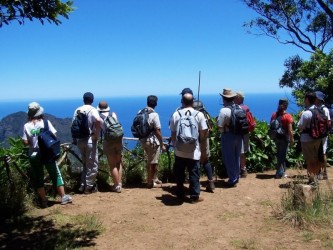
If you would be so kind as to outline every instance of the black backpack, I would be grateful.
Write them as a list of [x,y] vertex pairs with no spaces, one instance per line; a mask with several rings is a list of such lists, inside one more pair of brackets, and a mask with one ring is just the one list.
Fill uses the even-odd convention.
[[71,126],[71,130],[72,138],[78,139],[87,138],[90,136],[90,130],[88,122],[88,115],[90,111],[88,113],[82,112],[79,110],[77,110],[77,113],[73,121]]
[[286,138],[286,132],[284,128],[282,126],[282,117],[284,116],[277,113],[276,114],[275,118],[271,120],[269,127],[268,133],[269,137],[273,140],[278,139],[282,139]]
[[147,108],[143,108],[145,109],[140,110],[140,112],[136,115],[134,119],[131,127],[131,131],[134,137],[137,138],[141,139],[143,138],[147,138],[149,135],[153,130],[153,128],[150,128],[148,121],[149,115],[149,114],[155,112]]
[[42,163],[51,163],[58,159],[60,155],[60,142],[57,138],[49,129],[48,125],[48,121],[44,119],[43,121],[44,123],[44,128],[43,128],[38,136],[38,144],[40,151]]
[[233,105],[227,107],[231,109],[231,116],[229,126],[229,131],[235,134],[241,135],[248,134],[249,132],[249,124],[247,118],[246,112],[238,105],[237,104],[233,104]]

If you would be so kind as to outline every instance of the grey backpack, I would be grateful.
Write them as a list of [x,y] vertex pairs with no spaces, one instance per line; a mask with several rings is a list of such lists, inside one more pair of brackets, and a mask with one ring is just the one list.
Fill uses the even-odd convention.
[[189,111],[191,110],[178,110],[178,111],[180,118],[177,125],[176,138],[176,146],[177,150],[182,151],[180,152],[190,153],[195,151],[197,143],[198,143],[199,133],[198,123],[196,119],[195,118],[196,116],[199,112],[195,110]]

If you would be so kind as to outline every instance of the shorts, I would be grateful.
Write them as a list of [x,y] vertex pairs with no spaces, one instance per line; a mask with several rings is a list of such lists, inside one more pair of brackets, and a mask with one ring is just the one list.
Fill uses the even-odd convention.
[[321,139],[316,139],[318,140],[314,140],[306,142],[301,142],[301,144],[303,156],[306,162],[309,161],[318,161],[319,159],[318,155],[321,144]]
[[243,154],[249,152],[250,152],[250,145],[249,143],[250,133],[243,135],[242,140],[241,154]]
[[152,143],[148,140],[141,142],[143,148],[147,156],[147,163],[150,164],[158,164],[158,163],[160,156],[160,145],[158,145],[154,143]]
[[103,143],[103,150],[105,155],[112,156],[117,156],[122,154],[122,137],[121,139],[113,141],[108,141],[104,140]]

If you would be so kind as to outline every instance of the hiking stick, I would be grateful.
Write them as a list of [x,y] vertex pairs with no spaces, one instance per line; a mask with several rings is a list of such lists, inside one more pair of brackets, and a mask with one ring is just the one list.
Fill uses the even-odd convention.
[[200,92],[201,78],[201,71],[199,71],[199,77],[198,90],[198,102],[200,100],[199,97]]

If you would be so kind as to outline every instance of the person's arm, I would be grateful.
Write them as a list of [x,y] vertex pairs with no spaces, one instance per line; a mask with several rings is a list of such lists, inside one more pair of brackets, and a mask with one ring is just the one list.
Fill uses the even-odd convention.
[[199,131],[199,142],[201,154],[200,161],[202,163],[206,163],[208,161],[207,148],[208,132],[209,134],[208,129],[204,129]]
[[292,146],[294,141],[293,134],[293,132],[292,123],[288,123],[288,135],[290,143],[290,146]]
[[160,128],[155,128],[155,134],[160,143],[162,151],[166,151],[166,149],[163,143],[163,139],[162,135],[161,130]]

